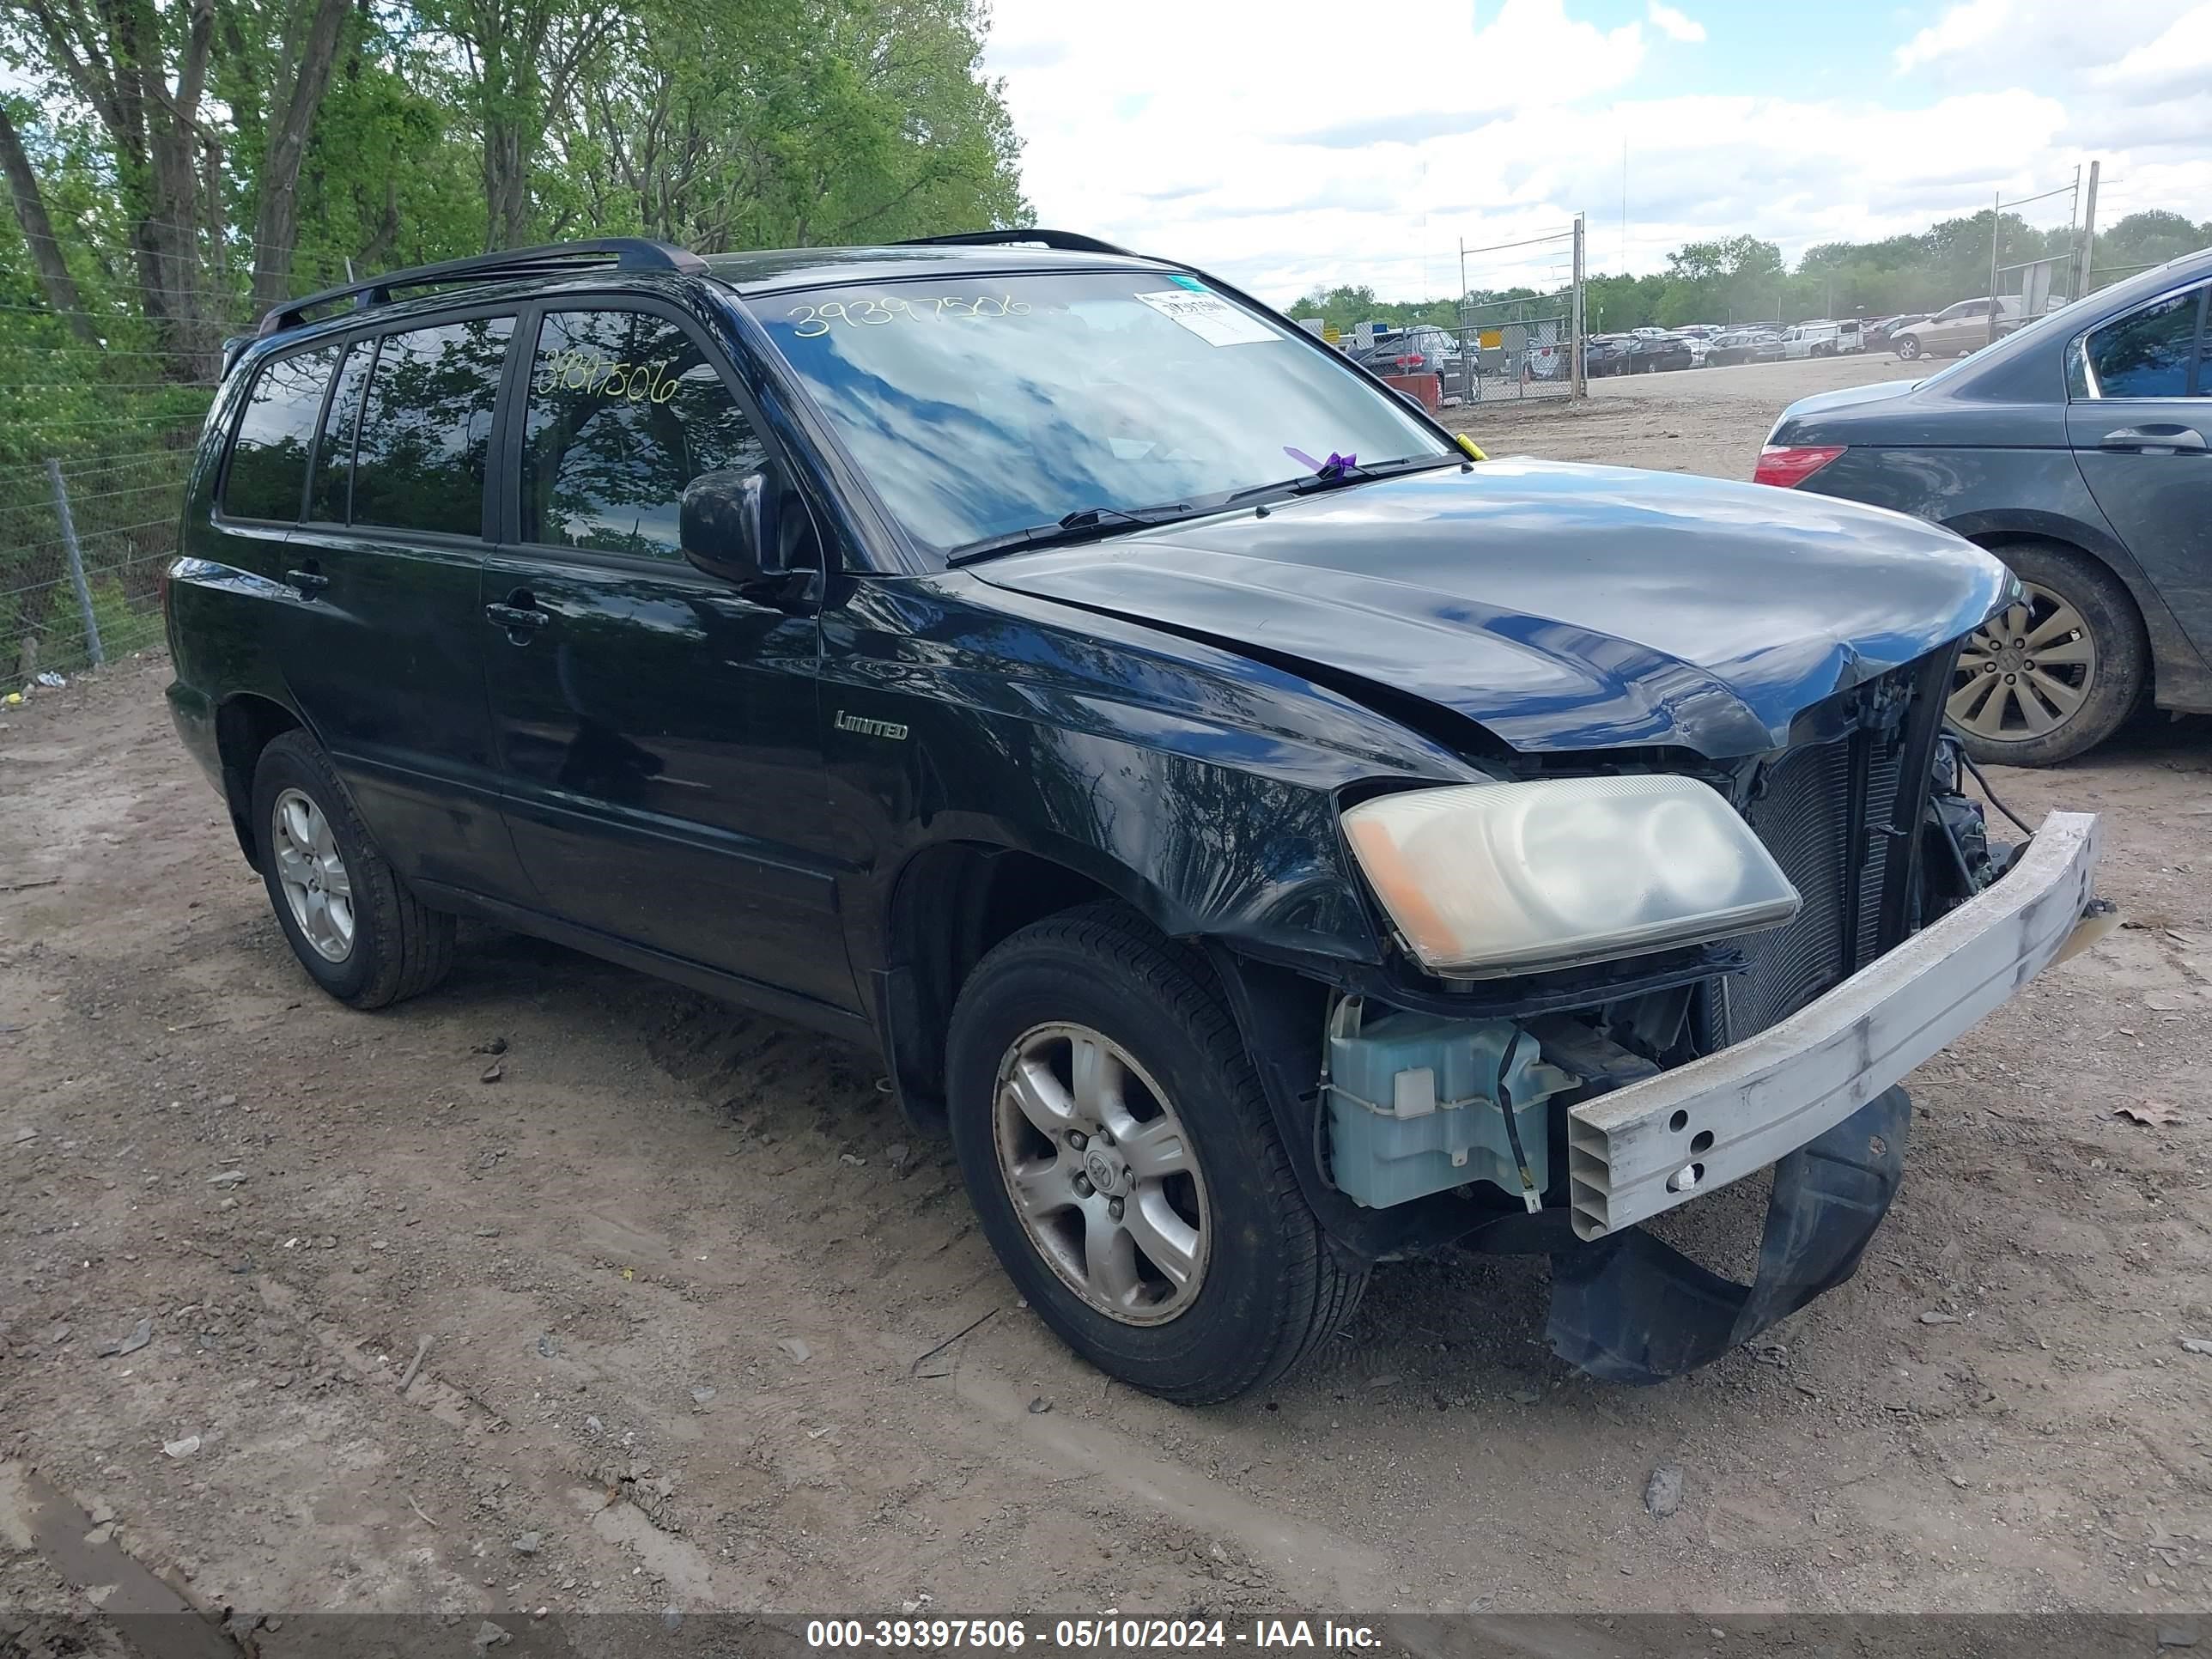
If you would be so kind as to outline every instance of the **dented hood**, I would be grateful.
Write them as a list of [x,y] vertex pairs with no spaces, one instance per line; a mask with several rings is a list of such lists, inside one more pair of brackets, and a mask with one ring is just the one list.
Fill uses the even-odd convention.
[[1527,461],[1498,461],[1358,485],[1271,507],[1265,518],[1243,510],[1072,548],[1008,556],[971,568],[986,582],[1355,676],[1455,710],[1528,753],[1667,744],[1719,758],[1781,746],[1794,716],[1812,703],[1950,642],[1979,622],[2002,599],[2010,578],[1998,562],[1950,532],[1903,515],[1816,495],[1686,475]]

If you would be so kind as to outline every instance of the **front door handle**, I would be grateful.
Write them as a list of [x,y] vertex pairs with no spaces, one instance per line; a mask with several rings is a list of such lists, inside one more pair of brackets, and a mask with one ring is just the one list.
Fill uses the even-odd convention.
[[312,568],[287,570],[283,580],[304,598],[312,599],[329,586],[329,578]]
[[[550,619],[548,612],[536,606],[526,594],[510,596],[510,602],[488,605],[484,611],[487,620],[511,633],[526,632],[543,628]],[[511,602],[515,599],[524,600],[520,604]]]
[[2106,434],[2100,441],[2100,447],[2122,450],[2170,453],[2207,452],[2208,445],[2204,435],[2194,428],[2176,423],[2156,423],[2119,428]]

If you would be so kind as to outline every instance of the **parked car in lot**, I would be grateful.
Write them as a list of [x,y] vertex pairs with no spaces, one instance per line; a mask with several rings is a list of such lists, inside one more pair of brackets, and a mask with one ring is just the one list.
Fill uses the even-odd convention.
[[1553,381],[1571,378],[1572,371],[1572,346],[1569,340],[1534,342],[1527,346],[1522,360],[1524,377],[1534,380]]
[[1613,334],[1588,336],[1584,342],[1584,371],[1586,378],[1600,378],[1629,372],[1630,357],[1629,336]]
[[[1888,343],[1897,356],[1909,362],[1923,356],[1963,356],[1992,342],[1991,313],[1996,312],[1995,336],[1999,338],[2020,328],[2028,319],[2017,295],[2002,295],[1994,300],[1985,296],[1962,301],[1919,322],[1899,324],[1890,331]],[[2063,307],[2064,301],[2055,297],[2044,302],[2040,314],[2048,314]]]
[[[1954,534],[1893,514],[1698,477],[1486,459],[1289,321],[1200,271],[1066,233],[1022,229],[890,246],[698,255],[627,239],[524,251],[388,275],[277,307],[226,370],[193,468],[165,596],[177,729],[212,781],[298,963],[331,996],[368,1009],[427,990],[452,963],[459,915],[522,929],[867,1045],[912,1126],[947,1129],[982,1232],[1037,1317],[1107,1374],[1177,1401],[1221,1400],[1276,1378],[1341,1328],[1376,1260],[1458,1245],[1548,1255],[1553,1349],[1596,1376],[1646,1382],[1716,1358],[1851,1273],[1898,1185],[1912,1113],[1899,1079],[2066,948],[2091,902],[2096,820],[2054,812],[2019,855],[1992,850],[1939,726],[1959,647],[2004,600],[2003,567]],[[1769,1224],[1754,1285],[1729,1285],[1639,1224],[1770,1169]]]
[[1867,325],[1863,332],[1863,345],[1869,351],[1890,347],[1899,331],[1928,320],[1928,314],[1905,313],[1886,317]]
[[1714,337],[1708,349],[1708,362],[1714,366],[1782,361],[1786,354],[1780,334],[1765,328],[1727,331]]
[[1863,349],[1861,325],[1855,320],[1835,321],[1817,319],[1794,325],[1783,331],[1780,337],[1785,357],[1792,359],[1832,356],[1858,352]]
[[1820,394],[1790,405],[1774,426],[1759,468],[1761,479],[1905,511],[1957,530],[2002,557],[2023,584],[2016,599],[1989,618],[1964,645],[1949,699],[1948,714],[1978,758],[2030,766],[2067,759],[2105,739],[2145,700],[2174,711],[2212,712],[2212,370],[2205,347],[2205,296],[2212,289],[2212,252],[2147,271],[2036,322],[1933,376]]
[[1639,374],[1685,369],[1693,366],[1695,357],[1689,342],[1669,331],[1633,331],[1627,340],[1628,372]]
[[1378,374],[1404,374],[1430,373],[1440,374],[1449,381],[1457,375],[1462,355],[1459,339],[1448,331],[1432,326],[1420,326],[1394,332],[1352,354],[1352,360]]

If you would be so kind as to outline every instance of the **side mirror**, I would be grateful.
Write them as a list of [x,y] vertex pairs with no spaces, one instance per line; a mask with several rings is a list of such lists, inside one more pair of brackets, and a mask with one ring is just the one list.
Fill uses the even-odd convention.
[[791,574],[784,561],[778,515],[780,491],[772,472],[763,468],[747,471],[723,470],[701,474],[684,489],[679,504],[679,541],[684,558],[697,569],[741,587],[781,580]]

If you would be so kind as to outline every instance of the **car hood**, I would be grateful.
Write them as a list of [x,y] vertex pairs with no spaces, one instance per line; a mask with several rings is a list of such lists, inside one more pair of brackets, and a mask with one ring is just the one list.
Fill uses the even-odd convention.
[[1643,744],[1680,745],[1714,758],[1758,752],[1784,744],[1793,718],[1807,706],[1950,642],[1986,616],[2008,588],[2003,567],[1960,538],[1914,519],[1824,496],[1681,475],[1517,459],[1362,484],[1251,512],[1218,515],[1073,548],[1012,555],[973,567],[968,574],[998,586],[1159,626],[1425,699],[1470,718],[1517,750],[1537,754]]

